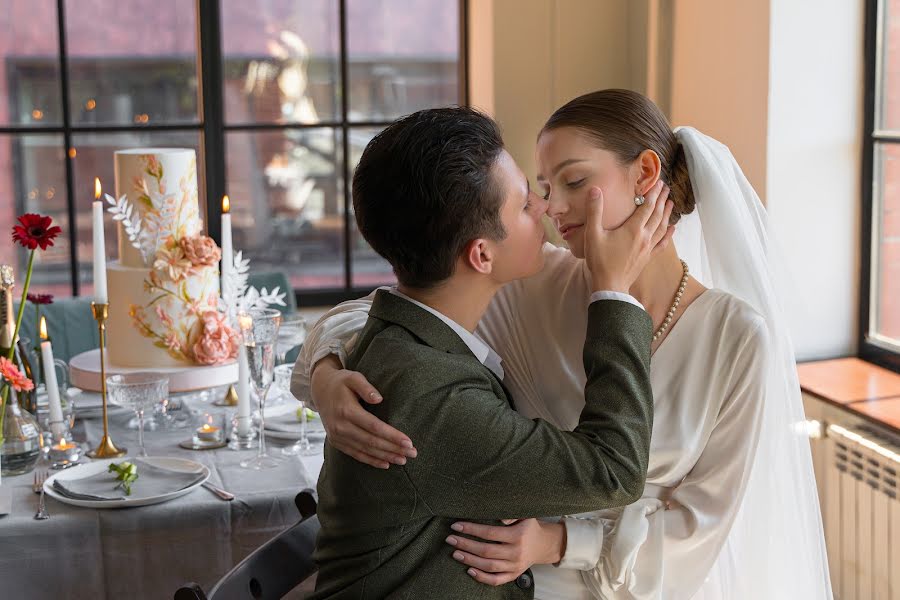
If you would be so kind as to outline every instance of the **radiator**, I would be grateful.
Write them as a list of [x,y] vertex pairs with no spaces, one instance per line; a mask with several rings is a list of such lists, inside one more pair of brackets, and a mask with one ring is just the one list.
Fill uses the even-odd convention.
[[835,596],[839,600],[900,600],[900,482],[900,448],[878,433],[865,427],[846,427],[832,423],[826,426],[825,444],[823,514],[830,569]]

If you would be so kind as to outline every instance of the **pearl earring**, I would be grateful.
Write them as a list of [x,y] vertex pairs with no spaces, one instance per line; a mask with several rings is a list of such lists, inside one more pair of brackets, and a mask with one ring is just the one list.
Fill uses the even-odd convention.
[[645,199],[644,195],[639,195],[634,198],[634,202],[636,206],[640,206],[644,204],[645,200]]

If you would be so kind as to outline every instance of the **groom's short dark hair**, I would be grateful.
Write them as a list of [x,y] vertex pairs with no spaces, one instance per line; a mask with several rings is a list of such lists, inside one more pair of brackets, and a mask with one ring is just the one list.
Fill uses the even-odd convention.
[[476,238],[503,239],[506,234],[500,216],[504,193],[495,178],[494,167],[504,147],[499,127],[490,117],[470,108],[453,107],[423,110],[399,119],[373,138],[364,150],[353,177],[352,190],[353,203],[359,231],[374,250],[391,264],[400,284],[416,288],[431,287],[452,276],[457,259],[467,243]]

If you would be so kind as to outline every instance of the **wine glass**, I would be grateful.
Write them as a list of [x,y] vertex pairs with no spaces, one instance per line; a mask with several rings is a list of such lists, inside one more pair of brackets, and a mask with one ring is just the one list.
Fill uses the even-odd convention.
[[[323,450],[320,446],[311,444],[308,438],[307,427],[308,423],[306,403],[301,400],[297,399],[300,404],[299,412],[300,416],[300,439],[290,446],[282,448],[282,453],[286,455],[293,455],[310,456],[322,454]],[[294,397],[290,390],[290,382],[293,365],[281,365],[276,368],[276,385],[284,394],[294,399]]]
[[148,456],[144,444],[144,413],[147,408],[151,408],[162,402],[168,395],[169,380],[167,376],[159,373],[147,372],[134,372],[107,376],[108,402],[134,410],[138,421],[138,430],[139,456],[143,457]]
[[277,356],[277,364],[284,364],[285,362],[287,353],[304,342],[307,334],[307,321],[301,314],[293,313],[294,314],[283,315],[281,324],[279,328],[276,350]]
[[259,443],[258,452],[255,458],[245,460],[240,463],[241,467],[259,470],[275,467],[279,461],[274,457],[267,454],[265,439],[265,418],[264,413],[266,396],[273,380],[276,346],[279,328],[282,317],[279,310],[264,308],[239,313],[238,318],[242,343],[246,350],[250,372],[250,377],[259,400]]

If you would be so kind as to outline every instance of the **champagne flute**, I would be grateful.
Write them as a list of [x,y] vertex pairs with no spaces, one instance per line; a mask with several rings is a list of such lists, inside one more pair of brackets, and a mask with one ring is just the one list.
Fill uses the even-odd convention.
[[[304,401],[297,399],[300,403],[299,416],[301,426],[300,431],[300,439],[290,446],[286,447],[281,450],[284,455],[289,455],[312,456],[322,454],[324,449],[320,446],[311,444],[308,437],[308,419],[306,403]],[[290,390],[290,382],[293,365],[281,365],[276,368],[276,386],[285,394],[294,399],[294,397]]]
[[246,348],[251,380],[259,400],[259,412],[260,416],[258,452],[256,458],[246,459],[240,463],[241,467],[259,470],[276,467],[279,461],[274,457],[267,454],[265,439],[265,418],[264,414],[266,397],[273,380],[276,346],[281,318],[281,311],[265,308],[243,312],[238,315],[241,337],[241,342]]

